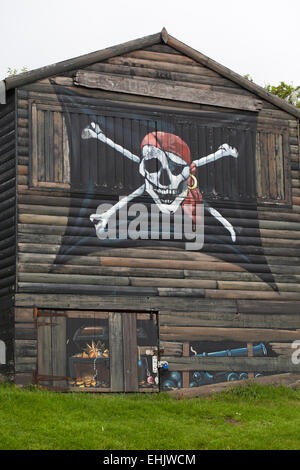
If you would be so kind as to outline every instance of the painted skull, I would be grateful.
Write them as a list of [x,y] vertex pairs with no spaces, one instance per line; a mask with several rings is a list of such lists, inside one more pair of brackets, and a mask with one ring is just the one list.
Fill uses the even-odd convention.
[[142,152],[142,159],[139,168],[139,172],[145,179],[145,189],[152,198],[162,212],[168,213],[175,212],[187,194],[187,183],[190,172],[190,152],[186,143],[176,135],[159,132],[154,132],[145,136],[141,144]]

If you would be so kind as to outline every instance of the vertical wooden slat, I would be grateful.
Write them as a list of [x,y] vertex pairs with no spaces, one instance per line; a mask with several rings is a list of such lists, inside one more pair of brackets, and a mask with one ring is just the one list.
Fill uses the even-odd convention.
[[245,133],[246,143],[246,147],[249,155],[246,160],[246,164],[245,187],[243,197],[247,198],[252,199],[256,197],[255,188],[255,147],[254,149],[255,143],[255,131],[249,130]]
[[[102,145],[98,140],[97,143],[96,147],[97,167],[97,172],[96,179],[99,185],[103,187],[107,187],[108,176],[107,175],[107,164],[106,155],[107,145]],[[103,115],[102,120],[103,129],[106,129],[106,117],[104,116]]]
[[53,162],[54,182],[63,182],[63,165],[62,142],[62,114],[59,112],[53,112]]
[[[133,168],[134,162],[130,162],[130,164],[124,165],[124,174],[123,183],[124,187],[129,187],[127,188],[131,189],[135,188],[135,175],[136,175],[134,167]],[[124,147],[127,149],[132,149],[133,144],[132,139],[132,124],[133,120],[131,119],[123,119],[123,129],[124,143]]]
[[[98,181],[98,166],[102,164],[102,158],[97,156],[97,149],[100,142],[96,139],[89,139],[84,142],[82,142],[84,150],[81,150],[81,159],[83,153],[89,157],[85,159],[88,169],[88,174],[87,178],[88,178],[91,185],[97,185]],[[91,121],[91,115],[85,115],[87,116],[82,116],[80,121],[83,128],[89,126]],[[97,122],[97,117],[95,119]]]
[[50,158],[51,160],[50,151],[50,137],[53,138],[50,134],[50,111],[46,111],[45,113],[44,128],[44,140],[45,138],[44,146],[45,155],[44,153],[45,174],[45,181],[51,181],[50,176]]
[[269,176],[269,195],[272,199],[276,199],[277,197],[277,191],[276,170],[276,164],[275,143],[275,135],[270,133],[268,135],[268,152]]
[[[184,388],[188,388],[190,380],[189,379],[189,371],[185,371],[187,372],[182,372],[182,387]],[[188,357],[189,355],[189,342],[184,342],[183,345],[183,355],[184,357]]]
[[[115,179],[118,183],[118,189],[122,189],[124,186],[124,182],[126,188],[126,182],[123,181],[124,173],[124,162],[125,158],[120,155],[118,155],[115,161]],[[114,122],[115,136],[114,134],[115,142],[116,142],[124,148],[123,124],[123,119],[118,117],[115,117]]]
[[251,139],[250,137],[251,143],[251,153],[252,157],[251,162],[251,172],[252,170],[251,176],[253,181],[252,190],[252,196],[253,200],[255,200],[257,195],[256,188],[256,183],[257,179],[256,174],[256,139],[257,131],[256,129],[251,131]]
[[[116,161],[115,163],[116,158],[123,158],[115,152],[110,146],[103,146],[100,148],[105,150],[105,154],[103,160],[106,159],[106,182],[107,186],[112,188],[115,187],[115,167]],[[115,133],[114,118],[110,116],[105,116],[105,127],[108,131],[107,134],[115,143]]]
[[65,123],[62,112],[49,109],[41,109],[33,102],[31,114],[31,152],[32,156],[31,163],[31,181],[34,186],[39,186],[46,187],[48,182],[53,188],[53,183],[56,183],[57,187],[68,187],[70,183],[70,162],[69,139]]
[[124,392],[133,392],[138,391],[138,384],[137,355],[137,341],[136,318],[136,314],[123,314],[123,343],[124,365]]
[[[225,159],[221,159],[218,163],[218,165],[216,165],[215,170],[218,171],[219,175],[216,175],[215,184],[216,192],[223,195],[225,191],[226,183],[224,180],[224,168],[226,164],[227,163]],[[214,129],[213,127],[213,132],[214,148],[216,149],[224,142],[221,142],[222,138],[222,128],[220,127],[215,127]]]
[[31,114],[32,126],[31,131],[32,129],[31,142],[31,149],[32,157],[31,162],[32,184],[35,185],[37,184],[38,158],[38,153],[37,132],[37,112],[36,105],[34,104],[32,105]]
[[277,192],[277,194],[279,199],[284,199],[285,196],[284,191],[284,172],[283,151],[283,142],[282,135],[278,133],[275,137],[275,148],[276,170]]
[[[52,318],[44,316],[37,318],[38,334],[38,375],[52,375],[52,342],[51,338],[52,334],[50,323]],[[43,381],[40,385],[48,386],[52,386],[52,381]]]
[[[253,351],[253,343],[247,343],[248,355],[248,357],[252,357],[254,356]],[[253,372],[249,372],[248,374],[248,378],[251,379],[255,378],[254,377],[254,373]]]
[[[208,174],[207,172],[209,191],[216,195],[216,172],[215,163],[214,161],[207,165],[208,169]],[[211,154],[215,151],[214,146],[213,132],[213,128],[209,127],[206,128],[207,138],[207,145],[208,143],[207,151],[206,155]]]
[[[158,313],[152,313],[150,318],[154,324],[155,326],[155,331],[156,345],[158,353],[158,357],[157,358],[159,361],[160,355],[160,351],[159,353],[160,348],[159,339],[158,318]],[[160,387],[159,380],[155,387],[155,389],[158,393],[160,389]],[[159,379],[159,372],[158,372],[157,371],[158,379]],[[159,371],[159,368],[158,370]]]
[[290,196],[285,187],[285,183],[288,172],[288,159],[283,156],[288,154],[288,148],[284,149],[284,143],[287,139],[286,134],[283,134],[276,132],[261,132],[257,133],[256,146],[256,167],[257,193],[258,197],[265,200],[276,201],[280,201],[289,200]]
[[[52,355],[52,371],[53,375],[58,376],[66,376],[67,365],[66,362],[66,317],[57,317],[53,316],[52,319],[52,333],[51,337]],[[66,385],[66,382],[61,380],[57,381],[53,380],[53,386],[62,387]]]
[[54,118],[53,113],[51,110],[49,113],[49,126],[45,131],[46,138],[48,138],[49,148],[48,159],[49,157],[48,166],[49,164],[48,171],[49,171],[48,176],[48,181],[52,182],[53,180],[54,182],[54,141],[53,136],[54,122]]
[[284,179],[284,191],[285,197],[288,201],[292,201],[292,187],[290,183],[291,174],[290,161],[290,156],[289,141],[288,134],[289,133],[285,132],[282,135],[282,139],[283,165],[284,171],[283,169]]
[[118,313],[111,312],[109,315],[109,339],[110,361],[110,378],[111,390],[115,392],[124,391],[124,376],[123,353],[123,342],[122,319],[122,314]]
[[[203,126],[199,125],[195,127],[196,137],[197,139],[195,143],[195,157],[192,158],[199,159],[202,155],[206,155],[206,135]],[[202,188],[206,188],[207,184],[207,169],[208,165],[203,165],[197,175],[198,183],[199,187]]]
[[62,120],[62,134],[63,134],[62,138],[63,142],[62,141],[63,161],[63,183],[67,184],[70,183],[70,157],[69,146],[69,142],[65,121],[64,117]]
[[[227,181],[230,181],[229,188],[230,191],[228,195],[229,199],[237,200],[239,196],[238,175],[238,159],[233,158],[229,158],[229,160],[227,160],[227,165],[228,163],[230,169]],[[227,131],[223,134],[224,140],[223,138],[223,142],[228,142],[228,139],[233,142],[237,142],[237,135],[238,133],[236,128],[230,128],[230,132],[225,129]]]
[[83,180],[83,175],[81,171],[80,150],[80,141],[79,144],[76,141],[76,136],[80,135],[81,131],[80,115],[75,113],[71,113],[70,118],[71,122],[70,123],[72,130],[72,135],[70,136],[71,152],[72,157],[71,168],[71,175],[72,183],[77,187],[81,187]]
[[257,132],[256,141],[256,181],[257,195],[258,197],[262,197],[262,189],[261,170],[261,163],[260,138],[260,134],[261,133]]
[[245,156],[248,152],[246,144],[247,133],[243,130],[238,133],[237,146],[240,157],[238,158],[237,165],[237,169],[238,197],[243,198],[245,193],[246,187],[246,181],[247,177],[246,173],[247,165],[247,160],[245,160]]
[[264,198],[268,198],[269,192],[269,176],[268,155],[268,133],[262,132],[261,135],[261,164],[262,186],[262,197]]
[[37,123],[32,122],[32,124],[36,129],[38,133],[37,140],[37,160],[36,162],[37,168],[35,168],[33,173],[37,174],[37,182],[45,181],[45,133],[44,114],[44,110],[38,110],[37,115]]

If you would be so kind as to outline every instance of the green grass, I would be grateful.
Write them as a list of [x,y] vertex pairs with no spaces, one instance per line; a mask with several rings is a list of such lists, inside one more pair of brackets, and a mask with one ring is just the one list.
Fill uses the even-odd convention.
[[39,390],[34,388],[20,389],[10,385],[0,385],[0,450],[20,449],[33,450],[39,449],[46,450],[100,450],[144,450],[257,449],[300,449],[300,390],[293,390],[283,387],[260,386],[256,385],[236,388],[218,395],[203,398],[185,399],[177,400],[166,394],[102,394],[96,395],[75,393],[65,394]]

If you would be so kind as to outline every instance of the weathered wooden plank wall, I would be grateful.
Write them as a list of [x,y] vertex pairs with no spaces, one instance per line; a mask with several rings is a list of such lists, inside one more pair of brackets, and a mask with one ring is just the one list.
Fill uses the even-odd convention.
[[15,204],[16,159],[15,140],[15,110],[14,93],[10,93],[6,105],[0,106],[0,202],[1,211],[0,226],[0,243],[1,247],[0,270],[0,295],[5,296],[9,295],[13,292],[15,269],[15,213],[16,209]]
[[[263,340],[274,343],[276,351],[282,350],[277,344],[289,344],[298,338],[300,302],[300,241],[300,190],[298,121],[289,114],[262,99],[262,108],[258,115],[258,131],[267,133],[267,145],[279,155],[276,161],[281,161],[281,136],[272,137],[274,130],[284,129],[287,136],[284,168],[270,160],[265,175],[258,174],[258,197],[262,197],[258,212],[258,229],[254,223],[258,211],[246,207],[242,209],[236,223],[243,234],[242,240],[253,260],[251,272],[236,264],[235,254],[228,253],[221,259],[213,256],[223,248],[212,244],[209,253],[192,253],[164,247],[102,248],[92,253],[89,248],[95,244],[94,227],[88,222],[81,228],[80,237],[76,233],[76,225],[82,205],[83,194],[71,194],[61,188],[32,188],[30,178],[30,107],[33,100],[60,106],[57,95],[74,90],[75,70],[62,76],[46,79],[18,89],[18,272],[16,302],[19,313],[16,317],[16,330],[19,342],[29,341],[27,350],[16,361],[16,370],[20,374],[20,381],[25,380],[25,374],[34,368],[36,346],[31,307],[36,304],[41,308],[69,308],[159,311],[161,341],[166,342],[170,362],[185,370],[192,366],[186,359],[181,367],[174,359],[183,352],[185,342],[197,338],[202,341],[204,337],[221,344],[228,338],[247,343]],[[84,70],[119,76],[179,82],[211,93],[215,92],[257,99],[255,95],[166,45],[157,45],[88,66]],[[81,95],[89,98],[124,103],[130,106],[161,110],[209,112],[220,109],[201,104],[94,89],[80,88]],[[69,240],[70,246],[85,235],[85,242],[75,256],[57,257],[67,224],[72,235]],[[271,361],[257,364],[262,358],[254,358],[256,371],[279,371],[278,367],[289,370],[288,359],[277,364]],[[222,215],[234,218],[235,210],[226,206],[222,208]],[[87,209],[94,212],[100,200],[90,198]],[[269,198],[286,199],[286,204],[264,204]],[[216,362],[212,367],[231,367],[224,357],[224,365]],[[268,283],[274,279],[279,290],[274,292]],[[212,219],[209,228],[213,234],[218,230]],[[265,271],[264,259],[268,262],[272,275]],[[259,145],[257,159],[264,153],[263,146]],[[204,328],[214,328],[213,339]],[[279,186],[269,185],[275,180],[280,182]],[[253,369],[248,358],[247,366],[249,371]],[[267,188],[269,197],[262,200]],[[235,111],[223,109],[229,114]],[[69,243],[66,236],[63,243]]]
[[7,99],[7,105],[0,105],[0,207],[1,211],[0,220],[0,339],[6,343],[6,366],[0,366],[2,372],[11,372],[11,368],[13,359],[13,327],[12,323],[13,319],[13,298],[15,285],[16,243],[16,199],[15,195],[16,191],[16,169],[15,114],[15,96],[14,92],[9,92]]

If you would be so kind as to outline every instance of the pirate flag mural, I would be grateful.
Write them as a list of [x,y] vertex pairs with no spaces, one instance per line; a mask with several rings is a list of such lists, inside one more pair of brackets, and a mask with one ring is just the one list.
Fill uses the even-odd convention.
[[[256,117],[248,111],[244,116],[221,113],[217,115],[203,112],[196,115],[174,114],[147,110],[140,113],[129,109],[104,102],[101,108],[86,98],[66,89],[63,96],[60,89],[58,97],[62,105],[70,144],[71,196],[84,187],[86,191],[81,203],[80,215],[74,228],[74,221],[67,226],[56,262],[63,263],[66,256],[75,256],[85,244],[86,255],[105,246],[116,247],[158,245],[184,248],[186,240],[184,230],[179,238],[176,222],[178,214],[190,222],[190,233],[203,232],[203,241],[198,249],[222,260],[239,265],[245,270],[255,273],[277,291],[276,285],[264,255],[257,216],[255,166]],[[243,222],[243,211],[246,207],[251,213],[251,230],[246,233]],[[159,223],[153,228],[153,220],[149,210],[142,211],[141,205],[154,208]],[[94,243],[85,243],[85,227],[93,228]],[[136,237],[128,237],[130,225],[135,218]],[[163,219],[169,217],[169,233],[165,237]],[[127,210],[125,223],[122,216]],[[117,165],[121,165],[121,171],[117,171]],[[112,159],[117,163],[112,167]],[[114,187],[114,195],[110,190]]]
[[[147,134],[141,142],[141,157],[138,157],[106,137],[98,125],[92,122],[90,126],[84,129],[82,133],[82,139],[94,138],[98,139],[117,150],[124,156],[139,164],[139,173],[144,179],[145,183],[127,197],[126,204],[141,195],[146,191],[158,207],[161,212],[175,214],[180,204],[184,211],[191,216],[194,230],[196,225],[196,207],[203,203],[196,175],[197,168],[226,156],[238,157],[237,150],[224,143],[215,153],[192,161],[189,147],[181,138],[173,134],[157,131]],[[91,219],[95,224],[97,234],[101,233],[106,226],[110,217],[122,206],[122,201],[104,214],[92,214]],[[232,241],[236,240],[235,232],[231,224],[216,210],[207,205],[207,209],[231,234]]]

